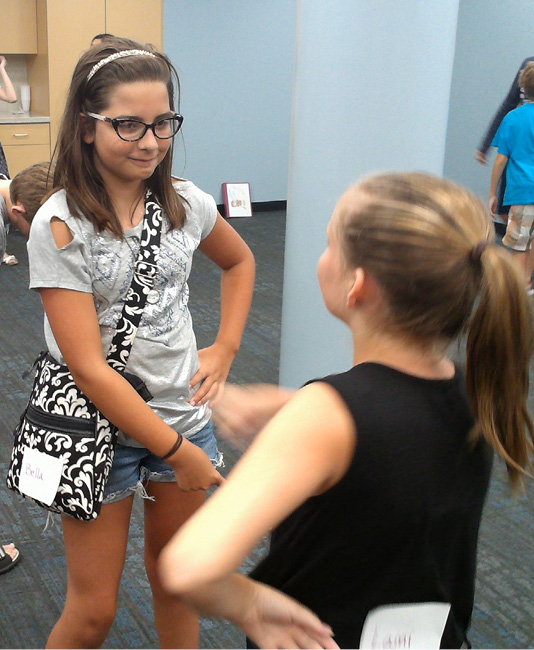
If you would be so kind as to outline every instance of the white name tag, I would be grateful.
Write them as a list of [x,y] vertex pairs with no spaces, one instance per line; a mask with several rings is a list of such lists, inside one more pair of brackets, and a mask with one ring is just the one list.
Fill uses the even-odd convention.
[[403,649],[439,649],[442,636],[451,606],[447,603],[417,603],[382,606],[371,611],[367,616],[364,624],[360,641],[360,648]]
[[24,494],[40,501],[50,506],[56,495],[60,480],[63,466],[63,462],[59,459],[26,446],[23,456],[19,482],[19,490]]

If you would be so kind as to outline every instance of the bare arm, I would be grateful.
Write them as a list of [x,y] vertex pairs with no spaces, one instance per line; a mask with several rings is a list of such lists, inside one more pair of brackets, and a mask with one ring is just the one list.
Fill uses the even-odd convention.
[[6,60],[4,56],[0,56],[0,83],[2,86],[0,89],[0,100],[2,100],[9,103],[13,103],[17,101],[17,97],[16,92],[10,79],[5,69],[6,65]]
[[506,165],[508,161],[508,157],[502,154],[498,153],[495,159],[492,171],[489,194],[488,207],[493,217],[495,217],[498,205],[497,192],[497,186]]
[[[107,418],[123,431],[138,441],[158,456],[162,456],[168,452],[176,440],[177,434],[156,415],[125,379],[108,365],[103,352],[98,321],[91,294],[64,289],[46,288],[40,290],[41,299],[56,341],[77,385]],[[214,470],[206,454],[185,439],[180,449],[167,460],[176,472],[181,489],[205,489],[222,481],[222,477]],[[60,220],[54,218],[50,224],[57,247],[65,246],[72,238],[68,227]]]
[[[160,576],[169,590],[180,595],[201,611],[233,620],[250,634],[251,621],[272,624],[262,598],[273,599],[282,607],[286,597],[273,589],[265,597],[265,586],[248,579],[237,578],[233,572],[260,539],[308,498],[323,492],[337,483],[346,472],[354,453],[356,439],[353,420],[337,392],[326,384],[316,383],[301,389],[270,421],[235,467],[226,483],[171,541],[161,556]],[[259,638],[260,644],[265,643],[263,626]]]
[[339,647],[332,638],[334,632],[327,624],[322,622],[313,612],[292,598],[275,589],[239,574],[233,574],[196,591],[196,599],[202,599],[202,610],[205,615],[225,618],[237,625],[261,648],[322,648],[335,649]]
[[218,214],[216,223],[210,234],[201,243],[198,249],[221,268],[221,303],[220,324],[214,345],[199,351],[199,369],[191,379],[190,386],[203,382],[190,401],[194,404],[200,404],[217,398],[221,393],[233,360],[239,348],[251,301],[254,283],[255,264],[252,252],[235,230]]
[[246,449],[256,435],[279,410],[291,399],[296,391],[269,384],[253,384],[242,386],[226,384],[224,393],[213,410],[213,420],[222,436],[240,450]]

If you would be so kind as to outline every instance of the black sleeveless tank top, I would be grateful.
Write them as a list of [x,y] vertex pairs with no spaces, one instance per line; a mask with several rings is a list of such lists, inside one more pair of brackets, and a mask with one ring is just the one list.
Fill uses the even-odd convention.
[[452,604],[440,647],[459,648],[465,640],[473,606],[478,530],[491,470],[493,452],[483,440],[474,445],[467,440],[473,421],[467,401],[462,372],[457,368],[452,380],[429,380],[415,377],[377,363],[363,363],[346,372],[320,379],[337,390],[355,419],[357,442],[354,456],[346,475],[326,493],[308,500],[275,529],[272,535],[270,552],[252,573],[252,577],[279,589],[306,605],[333,628],[336,642],[343,648],[358,648],[364,621],[369,611],[381,605],[401,603],[444,602]]

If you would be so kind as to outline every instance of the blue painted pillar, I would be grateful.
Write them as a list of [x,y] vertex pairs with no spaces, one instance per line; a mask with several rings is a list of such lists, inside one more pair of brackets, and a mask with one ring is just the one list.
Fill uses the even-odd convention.
[[298,0],[290,156],[281,349],[280,380],[281,385],[297,387],[307,379],[350,368],[352,360],[350,334],[347,328],[330,316],[323,305],[315,274],[316,263],[326,243],[325,230],[334,205],[347,186],[371,171],[416,169],[441,174],[443,170],[450,91],[459,0]]

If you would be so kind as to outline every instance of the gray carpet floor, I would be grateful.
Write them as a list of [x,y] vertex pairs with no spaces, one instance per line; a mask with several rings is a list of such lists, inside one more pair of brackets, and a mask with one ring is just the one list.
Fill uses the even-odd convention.
[[[497,462],[481,529],[476,599],[470,638],[475,648],[534,648],[534,490],[531,483],[525,496],[515,500],[509,496],[504,469]],[[45,530],[46,512],[20,499],[6,488],[3,477],[0,481],[0,541],[16,540],[23,557],[15,570],[0,576],[0,648],[39,648],[44,646],[49,631],[62,609],[66,580],[61,533],[58,525]],[[259,213],[251,219],[235,219],[230,222],[251,246],[257,260],[257,280],[253,305],[241,348],[232,368],[230,380],[239,383],[263,381],[276,383],[278,378],[281,301],[285,216],[283,212]],[[5,476],[10,450],[10,435],[25,402],[29,388],[21,376],[44,345],[42,333],[42,312],[38,296],[27,290],[28,270],[24,241],[15,233],[11,233],[8,250],[19,258],[19,266],[0,268],[0,476]],[[157,648],[152,618],[150,592],[142,564],[143,529],[141,504],[136,503],[132,519],[126,564],[121,585],[118,614],[104,648]],[[207,345],[213,340],[218,320],[218,271],[212,264],[199,255],[194,262],[190,285],[190,300],[199,346]],[[200,648],[244,648],[244,635],[233,626],[222,621],[202,619]],[[244,569],[253,566],[266,550],[265,540],[248,556]],[[236,461],[237,454],[222,442],[227,473]]]

